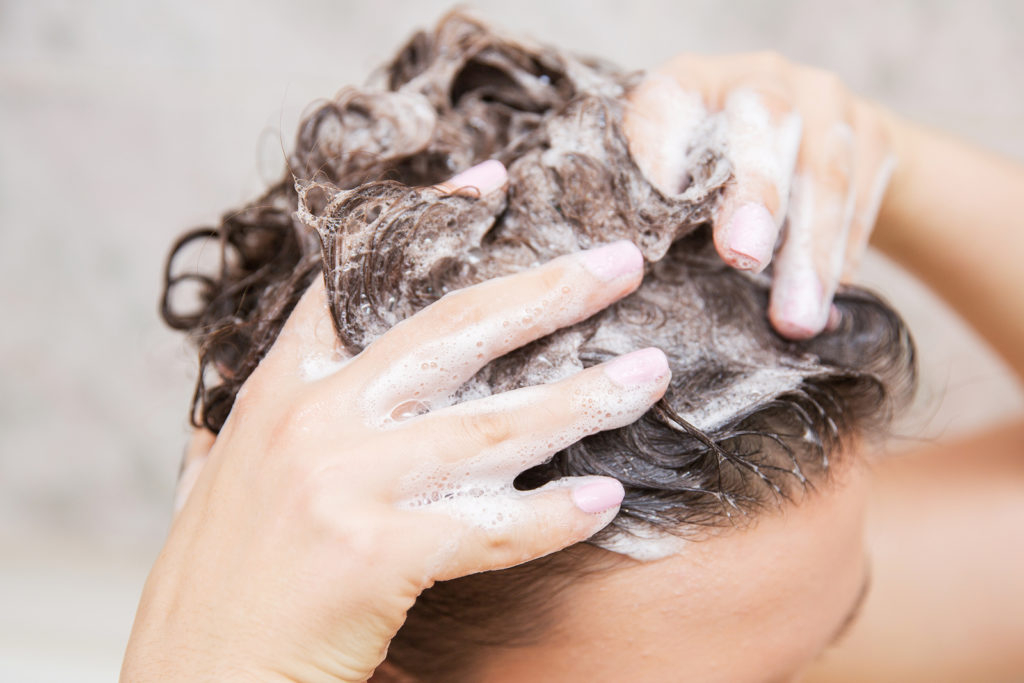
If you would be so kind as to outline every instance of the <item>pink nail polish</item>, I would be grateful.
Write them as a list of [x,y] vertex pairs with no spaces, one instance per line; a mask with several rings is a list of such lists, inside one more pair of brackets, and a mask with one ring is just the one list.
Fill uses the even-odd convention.
[[738,268],[758,272],[763,269],[771,259],[778,231],[774,219],[763,205],[756,203],[746,203],[738,208],[732,215],[727,231],[727,247],[734,254]]
[[828,320],[825,330],[829,332],[832,332],[838,329],[842,319],[842,315],[836,305],[833,304],[830,306]]
[[589,271],[603,281],[611,281],[628,274],[633,274],[642,270],[644,262],[643,256],[637,247],[629,241],[622,240],[584,252],[581,257],[582,262]]
[[669,372],[669,368],[666,356],[659,348],[648,348],[620,356],[604,366],[605,375],[616,384],[623,387],[631,387],[652,382],[664,376]]
[[777,327],[783,335],[793,339],[807,339],[821,332],[828,321],[828,308],[824,305],[822,287],[819,279],[812,269],[807,268],[791,274],[775,286],[780,290],[773,295],[778,298],[776,321]]
[[620,505],[624,497],[624,488],[619,481],[609,478],[603,478],[582,485],[572,491],[571,496],[576,506],[585,513],[600,513]]
[[507,170],[501,162],[492,159],[480,163],[456,175],[444,183],[445,187],[453,188],[453,192],[457,192],[462,189],[476,189],[481,197],[504,186],[508,178]]

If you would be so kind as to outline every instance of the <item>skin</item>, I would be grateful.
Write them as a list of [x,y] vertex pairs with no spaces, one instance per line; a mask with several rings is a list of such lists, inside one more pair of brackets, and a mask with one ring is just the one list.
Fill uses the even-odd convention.
[[839,474],[835,483],[797,506],[788,505],[758,519],[754,527],[690,543],[679,555],[653,562],[620,561],[621,566],[577,583],[558,598],[563,602],[561,622],[535,647],[497,652],[472,679],[490,683],[578,681],[683,681],[746,683],[788,680],[837,636],[858,605],[869,578],[863,540],[863,520],[867,479],[859,465]]
[[872,563],[872,587],[861,615],[845,638],[816,661],[803,679],[804,683],[849,683],[874,680],[918,680],[947,683],[1019,680],[1024,669],[1024,651],[1019,647],[1024,630],[1024,534],[1024,421],[1018,421],[954,441],[931,445],[897,458],[878,458],[872,465],[866,536]]
[[[538,268],[452,293],[390,331],[334,373],[312,382],[302,379],[303,361],[312,353],[335,354],[336,340],[316,334],[328,314],[322,282],[312,286],[297,306],[271,350],[239,394],[234,410],[211,448],[145,586],[122,671],[122,680],[366,680],[385,655],[386,647],[418,594],[434,581],[519,563],[587,538],[613,518],[624,493],[618,481],[601,477],[566,478],[534,492],[514,492],[510,483],[517,473],[588,433],[633,422],[663,395],[670,377],[665,354],[653,349],[631,353],[555,384],[532,387],[395,421],[392,409],[409,401],[440,401],[494,357],[589,315],[634,290],[641,283],[643,259],[635,246],[624,242],[554,260]],[[483,525],[452,512],[444,501],[411,506],[410,501],[430,500],[428,481],[408,477],[426,462],[453,481],[465,467],[473,473],[467,483],[484,491],[472,504],[501,512],[503,523]],[[594,407],[607,418],[593,419]],[[513,453],[521,459],[510,469]]]
[[694,119],[719,111],[727,121],[726,138],[735,181],[726,191],[713,223],[715,247],[725,262],[744,271],[760,272],[774,261],[769,317],[780,335],[803,340],[821,332],[835,314],[830,303],[839,283],[849,281],[864,253],[895,158],[892,135],[885,122],[885,113],[868,101],[854,97],[832,73],[791,63],[772,52],[718,57],[682,54],[650,74],[629,96],[623,124],[633,156],[655,186],[668,194],[682,190],[687,138],[696,133]]
[[[314,383],[296,381],[301,358],[311,350],[333,354],[330,340],[315,332],[327,316],[321,288],[308,292],[272,351],[249,382],[219,438],[198,433],[186,468],[181,509],[144,591],[122,674],[122,680],[363,680],[371,674],[416,595],[432,581],[514,564],[581,540],[609,521],[618,503],[607,482],[596,513],[572,482],[527,500],[494,499],[522,513],[501,531],[483,530],[454,516],[395,507],[408,493],[401,476],[418,465],[414,444],[442,444],[457,459],[508,467],[499,444],[545,430],[554,435],[581,415],[564,412],[571,394],[609,391],[601,368],[537,391],[535,408],[498,414],[482,405],[457,415],[441,409],[394,428],[380,428],[387,411],[354,416],[350,406],[367,404],[364,392],[398,359],[412,358],[438,334],[539,301],[560,276],[587,301],[571,320],[556,314],[519,329],[514,340],[490,339],[488,358],[586,315],[637,287],[639,272],[609,281],[564,261],[462,292],[412,319],[337,372]],[[1020,523],[1019,465],[1024,433],[1018,426],[952,448],[981,450],[966,471],[947,466],[965,451],[926,455],[870,472],[850,453],[830,484],[746,527],[691,544],[675,557],[647,564],[629,563],[576,584],[563,598],[561,623],[535,647],[494,654],[481,665],[481,680],[789,680],[839,636],[862,594],[870,555],[876,599],[868,599],[864,621],[808,675],[815,681],[904,679],[952,680],[1022,671],[1008,644],[1020,641],[1024,558],[1005,549]],[[727,263],[754,271],[775,263],[770,318],[780,333],[799,339],[827,326],[831,292],[855,267],[878,213],[874,243],[937,288],[1024,375],[1024,319],[1014,296],[1024,229],[1014,203],[1024,185],[1022,168],[910,124],[852,95],[833,77],[765,54],[726,58],[679,57],[656,75],[690,102],[750,123],[750,92],[770,114],[760,132],[781,142],[780,123],[796,111],[802,124],[796,152],[775,144],[779,163],[735,167],[736,180],[715,218],[715,242]],[[658,88],[640,86],[626,127],[635,157],[655,183],[671,192],[678,163],[658,151],[657,140],[684,143],[689,129],[672,117],[687,108],[658,102]],[[497,191],[493,166],[483,180],[463,177],[443,191]],[[637,411],[659,397],[668,376],[650,371]],[[832,199],[789,212],[801,183]],[[748,221],[737,243],[736,213],[753,204],[771,219]],[[894,157],[899,159],[886,200],[877,206]],[[927,634],[951,634],[937,652]],[[404,390],[375,403],[379,407],[407,397]],[[1002,529],[989,543],[973,530]],[[866,504],[870,521],[867,543],[861,529]],[[949,610],[926,609],[940,594]],[[923,471],[952,473],[946,478],[918,478]],[[456,550],[438,554],[452,537],[459,539]],[[478,365],[461,364],[455,382]]]
[[[839,479],[829,490],[746,529],[701,542],[673,558],[596,575],[564,595],[561,625],[536,647],[497,653],[484,665],[481,680],[622,680],[769,681],[799,679],[819,683],[873,680],[996,681],[1015,679],[1024,669],[1024,657],[1017,645],[1024,636],[1024,556],[1019,531],[1024,525],[1024,424],[1017,422],[952,443],[931,445],[897,459],[875,459],[869,451],[850,455],[867,469]],[[662,148],[690,124],[670,117],[687,110],[663,92],[678,86],[712,111],[726,109],[736,87],[761,93],[777,122],[796,106],[805,123],[793,174],[834,180],[837,194],[847,193],[854,210],[845,223],[821,215],[806,223],[790,219],[789,234],[779,236],[780,212],[794,179],[767,179],[755,168],[735,168],[736,181],[722,203],[714,225],[716,244],[724,260],[743,269],[761,270],[730,248],[730,220],[738,204],[759,201],[776,220],[760,226],[765,239],[776,246],[773,299],[768,315],[782,335],[806,336],[776,303],[801,264],[784,258],[788,237],[811,226],[815,273],[835,284],[852,276],[874,226],[873,244],[929,283],[999,350],[1018,377],[1024,378],[1024,322],[1018,298],[1006,294],[1019,286],[1019,254],[1024,252],[1024,226],[1015,202],[1024,186],[1024,168],[909,122],[849,94],[833,76],[786,62],[774,54],[719,58],[680,56],[658,71],[632,94],[626,125],[634,155],[656,183],[672,186],[673,159]],[[855,131],[852,168],[823,154],[838,123]],[[876,189],[888,179],[890,157],[900,159],[884,202],[863,193],[869,178]],[[852,587],[868,562],[871,580],[860,610]],[[832,267],[835,252],[843,253],[843,268]],[[862,537],[860,511],[867,509],[867,526]]]
[[[875,459],[869,451],[850,455],[868,468],[863,476],[841,478],[827,492],[744,530],[699,543],[674,558],[596,576],[566,595],[561,628],[536,648],[495,654],[481,680],[633,680],[764,681],[800,679],[820,683],[872,680],[1007,681],[1024,672],[1024,657],[1017,645],[1024,636],[1024,558],[1019,531],[1024,525],[1024,424],[1017,422],[952,443],[931,445],[897,459]],[[849,94],[831,77],[768,54],[721,58],[679,57],[631,95],[644,120],[626,120],[634,154],[645,155],[659,135],[671,140],[671,128],[687,125],[665,117],[677,109],[648,87],[664,88],[666,76],[697,91],[711,109],[722,108],[731,87],[754,88],[783,116],[795,101],[806,122],[795,174],[828,144],[829,117],[847,113],[834,124],[855,122],[855,177],[885,177],[888,156],[900,159],[884,202],[857,198],[850,225],[815,219],[813,242],[845,254],[838,282],[855,272],[877,212],[873,244],[930,284],[1000,351],[1018,377],[1024,378],[1024,322],[1018,298],[1006,294],[1019,286],[1019,254],[1024,252],[1024,226],[1014,202],[1024,187],[1024,168],[909,122]],[[781,185],[736,168],[737,180],[714,222],[716,243],[724,260],[740,267],[749,266],[730,251],[728,223],[738,197],[758,201],[776,216]],[[848,607],[857,551],[870,563],[870,590],[864,593],[863,615]],[[782,335],[793,331],[775,305],[767,313]],[[786,287],[784,270],[794,264],[775,261],[774,290]],[[851,511],[867,507],[866,538],[851,530],[860,521]],[[662,154],[646,163],[655,175],[672,165]],[[817,177],[842,174],[826,165],[802,170]],[[816,104],[802,94],[816,89],[825,95]],[[765,234],[777,235],[777,226],[764,225]],[[775,258],[786,252],[784,235]],[[815,266],[823,274],[828,257]],[[859,197],[855,181],[847,192]]]

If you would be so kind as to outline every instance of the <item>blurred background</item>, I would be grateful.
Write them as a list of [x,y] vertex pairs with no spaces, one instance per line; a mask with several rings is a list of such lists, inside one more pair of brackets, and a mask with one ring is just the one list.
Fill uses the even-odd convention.
[[[447,2],[234,1],[0,0],[0,484],[0,681],[114,681],[145,576],[166,532],[178,462],[185,442],[195,360],[182,338],[161,326],[157,311],[163,261],[174,236],[252,198],[283,171],[282,159],[304,106],[349,84],[360,84],[417,28],[429,27],[451,4]],[[652,67],[681,50],[715,53],[768,49],[837,72],[851,88],[912,117],[1024,161],[1024,2],[952,0],[826,2],[821,0],[572,2],[523,0],[467,4],[505,30],[638,68]],[[877,256],[868,262],[863,280],[884,292],[907,317],[921,347],[924,375],[920,398],[891,449],[974,430],[1024,413],[1024,393],[982,343],[920,285]]]

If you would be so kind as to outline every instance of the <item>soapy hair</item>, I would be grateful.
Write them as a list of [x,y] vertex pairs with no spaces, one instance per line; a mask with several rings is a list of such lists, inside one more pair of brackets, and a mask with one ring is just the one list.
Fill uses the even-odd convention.
[[[630,156],[621,127],[625,93],[639,76],[552,48],[507,40],[471,18],[454,12],[429,33],[417,33],[380,74],[381,86],[345,91],[313,108],[301,123],[288,174],[252,204],[224,216],[220,225],[188,232],[173,246],[167,267],[163,314],[170,326],[189,332],[199,349],[200,373],[193,402],[193,423],[218,433],[242,384],[267,352],[298,299],[315,277],[323,277],[336,333],[347,351],[357,353],[391,327],[451,290],[524,269],[559,255],[624,238],[638,244],[646,260],[645,280],[638,291],[590,318],[495,360],[468,383],[461,396],[473,397],[556,380],[630,350],[656,345],[667,353],[673,374],[666,396],[635,424],[586,438],[518,477],[516,486],[528,490],[558,477],[593,474],[615,476],[627,490],[619,516],[591,542],[612,547],[624,539],[658,532],[693,537],[698,530],[741,525],[761,511],[825,481],[845,443],[883,428],[914,384],[914,348],[902,319],[877,296],[855,287],[842,287],[834,300],[841,314],[838,328],[800,343],[778,337],[765,317],[771,272],[756,276],[730,269],[715,254],[708,222],[732,171],[722,152],[721,121],[712,114],[686,153],[689,173],[684,186],[667,195],[651,186]],[[422,680],[459,680],[480,648],[513,646],[535,636],[562,578],[582,572],[580,558],[594,553],[577,547],[517,568],[446,582],[423,593],[391,647],[389,662]],[[446,194],[429,186],[490,157],[509,167],[509,190],[476,197]],[[221,259],[213,273],[181,272],[177,264],[194,243],[217,243]],[[529,627],[518,627],[508,613],[529,610]],[[185,290],[198,295],[198,306],[187,307]]]

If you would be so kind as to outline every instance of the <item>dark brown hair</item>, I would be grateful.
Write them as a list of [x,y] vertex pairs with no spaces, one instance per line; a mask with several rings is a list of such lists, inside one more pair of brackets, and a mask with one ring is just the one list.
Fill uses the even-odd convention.
[[[652,527],[675,534],[733,524],[824,479],[844,440],[882,428],[914,384],[914,350],[901,318],[876,296],[856,288],[842,288],[835,299],[842,316],[838,328],[803,343],[776,335],[765,318],[770,272],[756,277],[729,268],[715,255],[708,223],[721,189],[731,179],[729,166],[717,145],[719,120],[711,115],[690,149],[688,185],[667,196],[650,186],[630,156],[620,126],[624,93],[638,78],[602,63],[504,39],[476,21],[456,13],[445,18],[432,33],[417,33],[383,72],[384,88],[346,91],[316,107],[301,124],[288,175],[254,203],[225,216],[219,226],[189,232],[174,245],[167,267],[163,314],[169,325],[189,332],[198,344],[201,370],[193,404],[193,422],[218,432],[240,387],[268,350],[299,297],[315,277],[323,275],[336,331],[343,345],[354,354],[399,321],[453,289],[531,266],[557,255],[624,238],[639,245],[647,260],[645,282],[637,292],[577,326],[562,330],[487,365],[466,389],[476,396],[554,379],[636,348],[658,346],[668,354],[674,378],[665,397],[636,424],[588,437],[517,478],[519,488],[534,488],[561,476],[603,474],[622,480],[627,492],[619,516],[594,542]],[[423,594],[391,647],[389,661],[421,680],[456,680],[471,665],[473,649],[511,646],[532,637],[562,578],[583,571],[585,548],[569,550],[524,566],[439,584]],[[488,157],[509,166],[509,193],[470,197],[443,194],[429,186]],[[195,241],[219,244],[220,264],[214,273],[178,272],[178,257]],[[198,286],[199,307],[185,311],[180,295],[189,285]],[[508,612],[529,612],[531,627],[518,629]]]

